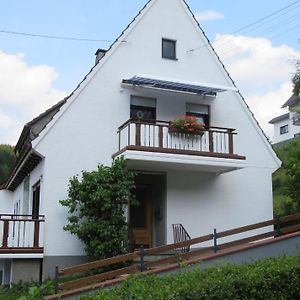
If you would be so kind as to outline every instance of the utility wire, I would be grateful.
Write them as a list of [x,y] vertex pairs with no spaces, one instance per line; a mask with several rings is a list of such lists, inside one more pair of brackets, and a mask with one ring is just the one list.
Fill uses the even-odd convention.
[[[278,29],[282,29],[285,26],[289,24],[299,20],[299,16],[300,14],[299,13],[291,17],[276,24],[276,26],[274,25],[271,27],[269,27],[260,32],[260,34],[252,36],[249,37],[254,38],[260,38],[264,37],[265,34],[270,33],[271,33],[278,30]],[[239,47],[233,45],[230,45],[234,47],[230,47],[222,49],[216,44],[217,50],[218,48],[218,53],[222,55],[226,55]],[[271,36],[270,40],[274,40],[273,39]],[[285,33],[289,31],[288,29]],[[274,36],[277,37],[277,36],[278,35]],[[230,43],[229,40],[228,43]]]
[[[283,11],[297,4],[298,3],[300,3],[300,0],[296,0],[298,1],[293,2],[290,4],[264,17],[243,27],[236,30],[229,34],[232,35],[238,33],[248,28],[264,21],[269,18],[273,17],[273,16],[278,14]],[[209,45],[207,44],[203,44],[198,47],[189,50],[186,52],[192,52],[196,50],[200,49],[204,47],[208,47]],[[222,40],[226,38],[225,37],[216,40],[215,43],[217,43]]]
[[[300,27],[300,23],[296,25],[278,34],[273,36],[270,38],[272,41],[276,40],[287,33],[295,30],[299,28]],[[238,53],[236,53],[232,55],[230,55],[226,57],[223,56],[227,54],[225,53],[224,53],[220,55],[224,58],[222,58],[222,62],[225,61],[227,61],[237,56],[238,55],[240,54]],[[265,43],[267,41],[261,41],[261,43]],[[239,48],[237,47],[236,47],[237,49]],[[228,51],[227,53],[229,53]]]
[[[73,37],[60,36],[52,35],[48,35],[38,34],[23,32],[7,30],[0,30],[0,33],[6,34],[17,35],[32,37],[43,38],[62,40],[76,41],[91,42],[99,42],[112,43],[115,42],[111,40],[101,39],[81,38]],[[298,3],[300,3],[300,0],[297,0],[282,8],[264,17],[259,19],[256,21],[249,24],[230,33],[232,35],[240,32],[244,30],[262,22],[292,7]],[[203,47],[207,47],[209,45],[205,44],[204,44],[196,48],[188,50],[187,52],[191,52],[199,49]],[[226,38],[224,37],[215,41],[215,43],[217,43],[222,40]],[[254,29],[250,29],[251,32]],[[284,13],[285,14],[288,12]],[[121,41],[124,42],[126,41]]]
[[300,2],[298,6],[297,4],[296,7],[290,7],[290,9],[286,9],[288,10],[281,14],[278,14],[280,15],[274,17],[274,16],[269,19],[266,20],[262,22],[262,24],[249,29],[243,32],[243,34],[247,34],[256,30],[267,24],[272,22],[277,19],[278,19],[283,16],[288,14],[292,11],[293,12],[298,8],[300,7]]
[[231,33],[231,34],[235,34],[243,30],[248,28],[261,22],[283,11],[300,2],[300,0],[298,0],[272,13],[271,14],[264,17],[256,21],[241,28]]
[[97,42],[103,42],[110,43],[114,42],[114,41],[102,39],[96,39],[84,38],[68,37],[62,36],[48,35],[36,34],[23,32],[4,30],[0,30],[0,33],[16,35],[20,35],[25,36],[43,38],[53,39],[62,40],[78,41]]

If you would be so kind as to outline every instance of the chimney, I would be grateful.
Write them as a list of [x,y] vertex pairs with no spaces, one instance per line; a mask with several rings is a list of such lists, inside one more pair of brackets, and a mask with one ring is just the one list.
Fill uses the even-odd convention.
[[107,51],[107,50],[102,49],[98,49],[95,54],[96,56],[95,61],[95,65],[104,57]]

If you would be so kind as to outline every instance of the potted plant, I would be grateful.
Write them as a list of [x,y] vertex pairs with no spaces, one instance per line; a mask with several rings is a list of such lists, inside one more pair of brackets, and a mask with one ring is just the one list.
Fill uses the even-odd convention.
[[201,135],[205,132],[203,132],[205,125],[199,122],[197,118],[198,117],[190,116],[182,116],[177,118],[170,122],[169,132],[172,133],[176,133],[195,134]]

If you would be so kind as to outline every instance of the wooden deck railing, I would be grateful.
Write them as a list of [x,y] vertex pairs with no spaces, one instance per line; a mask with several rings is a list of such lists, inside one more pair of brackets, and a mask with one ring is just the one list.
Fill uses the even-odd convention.
[[42,240],[42,225],[45,220],[44,215],[35,216],[29,215],[0,214],[0,232],[2,232],[0,251],[5,253],[12,252],[42,252],[43,243]]
[[[161,266],[191,259],[197,259],[201,260],[201,255],[205,254],[214,253],[226,249],[250,244],[270,238],[275,238],[285,234],[295,232],[300,230],[300,213],[290,215],[265,221],[237,228],[219,232],[215,228],[213,233],[181,242],[153,248],[145,249],[142,248],[138,251],[131,253],[72,267],[66,268],[60,270],[56,266],[56,292],[61,291],[72,290],[98,283],[124,275],[151,270],[153,268]],[[94,275],[84,275],[84,273],[104,267],[115,265],[118,263],[128,263],[127,267]],[[154,256],[165,253],[170,254],[170,251],[174,251],[174,255],[165,256],[164,258],[155,259],[145,262],[145,256]],[[184,253],[175,251],[184,247],[189,247],[197,245],[197,248],[191,248],[190,252]],[[82,278],[67,281],[65,276],[82,274]],[[247,233],[247,237],[238,238],[234,236],[243,233]],[[232,241],[227,242],[221,239],[228,237],[232,237]],[[135,260],[138,263],[131,263]],[[212,245],[207,245],[208,241]],[[58,282],[63,279],[63,283]],[[263,229],[264,231],[256,232]]]
[[119,151],[114,156],[118,155],[126,150],[134,150],[154,152],[185,154],[222,157],[241,159],[245,159],[245,157],[239,156],[234,154],[234,137],[236,134],[235,129],[219,127],[205,127],[198,134],[178,132],[170,127],[170,122],[155,120],[150,120],[130,119],[118,128],[119,145]]

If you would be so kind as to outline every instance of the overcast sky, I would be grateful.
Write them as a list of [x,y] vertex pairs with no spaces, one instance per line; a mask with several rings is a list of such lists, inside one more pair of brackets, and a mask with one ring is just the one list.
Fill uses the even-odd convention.
[[[24,124],[43,111],[63,98],[75,88],[94,63],[94,54],[97,48],[107,48],[115,39],[144,5],[147,0],[42,0],[14,0],[1,3],[0,18],[0,143],[8,143],[15,144]],[[293,61],[300,58],[300,17],[300,1],[275,0],[271,1],[203,0],[189,0],[187,1],[229,72],[267,135],[272,137],[272,127],[267,123],[271,118],[285,112],[279,108],[291,94],[292,86],[290,82],[294,69]],[[5,31],[102,40],[104,41],[75,41],[41,38],[5,33]],[[271,16],[262,21],[256,22],[267,16]],[[258,22],[251,26],[246,26]]]

